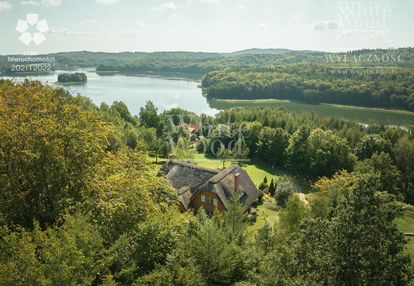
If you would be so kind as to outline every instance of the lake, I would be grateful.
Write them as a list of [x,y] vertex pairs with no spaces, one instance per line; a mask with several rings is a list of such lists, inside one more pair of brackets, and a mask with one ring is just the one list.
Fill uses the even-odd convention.
[[[103,102],[110,104],[115,101],[123,101],[128,107],[132,114],[137,115],[140,107],[144,106],[147,101],[152,101],[158,108],[161,111],[177,107],[192,111],[198,114],[204,113],[212,115],[218,112],[216,109],[210,108],[205,97],[203,97],[197,82],[191,80],[175,79],[169,79],[153,77],[132,76],[120,75],[107,75],[101,76],[93,72],[81,70],[87,75],[88,79],[87,83],[76,85],[67,85],[61,86],[73,94],[80,94],[89,98],[98,106]],[[44,83],[53,83],[57,81],[57,77],[59,73],[63,73],[63,71],[56,71],[55,73],[46,75],[31,75],[30,78],[34,80],[38,80]],[[16,77],[16,80],[23,80],[25,77]],[[64,71],[72,73],[76,71]],[[10,79],[12,77],[2,77]]]
[[[144,106],[147,101],[152,101],[161,112],[175,107],[179,107],[199,114],[203,113],[212,115],[221,110],[237,107],[267,106],[283,108],[289,111],[298,112],[313,112],[319,116],[336,117],[366,124],[380,123],[385,125],[404,126],[414,124],[414,113],[410,112],[348,106],[326,105],[328,104],[313,105],[282,100],[213,100],[209,102],[203,96],[198,82],[192,80],[123,75],[119,74],[111,75],[99,75],[94,72],[81,70],[87,74],[88,82],[80,85],[62,86],[72,94],[80,94],[88,97],[98,106],[103,102],[110,104],[115,101],[122,101],[127,104],[131,113],[137,116],[140,107]],[[55,71],[55,73],[46,75],[32,75],[31,79],[52,83],[56,82],[58,74],[64,71]],[[23,77],[17,77],[16,80],[23,80]],[[65,71],[71,73],[76,71]]]

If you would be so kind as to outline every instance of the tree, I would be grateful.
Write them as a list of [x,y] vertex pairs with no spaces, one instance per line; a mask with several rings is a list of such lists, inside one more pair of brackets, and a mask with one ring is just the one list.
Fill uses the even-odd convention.
[[276,128],[264,127],[260,132],[258,136],[257,147],[257,154],[259,158],[265,161],[282,166],[285,162],[285,151],[288,146],[289,140],[289,134],[284,129],[280,128]]
[[286,208],[281,212],[280,217],[279,229],[285,234],[291,234],[299,230],[300,224],[304,221],[308,214],[307,208],[305,204],[299,197],[297,194],[294,194],[289,197],[286,204]]
[[354,159],[350,153],[350,149],[346,140],[336,135],[331,131],[324,131],[321,129],[314,129],[311,133],[308,139],[308,147],[307,151],[309,160],[309,173],[314,179],[323,176],[331,176],[341,170],[352,170],[354,162]]
[[409,203],[414,204],[414,141],[407,137],[401,137],[398,141],[394,147],[393,153],[394,153],[396,164],[402,174],[402,187],[406,201]]
[[2,228],[0,236],[0,285],[91,285],[98,277],[98,273],[104,270],[108,265],[104,258],[103,241],[96,227],[89,223],[86,217],[78,214],[74,216],[66,216],[63,224],[58,227],[51,227],[46,230],[42,230],[36,221],[32,230],[20,228],[12,232],[10,228]]
[[272,177],[268,190],[270,195],[273,196],[275,193],[276,189],[274,181],[274,180]]
[[222,167],[224,170],[225,166],[225,162],[232,158],[232,155],[230,151],[223,143],[220,143],[220,147],[217,153],[217,157],[222,161]]
[[307,138],[308,140],[309,132],[304,128],[300,128],[291,136],[289,140],[289,144],[286,150],[286,152],[288,159],[287,164],[290,169],[300,173],[308,174],[309,170],[309,163],[308,150],[309,148]]
[[158,130],[158,129],[160,125],[160,120],[158,114],[158,110],[155,106],[151,101],[147,101],[146,105],[145,106],[140,108],[139,118],[142,125],[148,128],[154,128]]
[[374,153],[370,158],[358,163],[355,171],[362,173],[377,173],[379,178],[382,190],[386,191],[391,194],[398,196],[400,195],[400,191],[401,173],[393,163],[392,159],[388,153],[380,152],[382,153]]
[[367,134],[361,138],[360,142],[356,145],[355,149],[355,153],[359,159],[363,160],[364,159],[369,159],[375,153],[382,153],[380,152],[390,153],[391,149],[391,142],[385,139],[379,135],[377,134]]
[[282,177],[281,179],[280,177],[275,193],[275,198],[276,204],[280,207],[285,207],[287,202],[289,198],[295,191],[295,186],[291,179],[287,177]]
[[112,103],[111,107],[111,111],[114,112],[118,113],[122,119],[131,124],[135,126],[136,124],[137,126],[136,118],[133,117],[129,111],[127,106],[124,102],[120,101],[116,101]]
[[235,244],[228,241],[225,231],[221,229],[211,220],[207,220],[201,225],[199,230],[189,239],[187,247],[189,248],[191,255],[199,267],[207,285],[222,285],[231,284],[233,275],[236,270],[237,262],[237,251],[238,247]]
[[187,229],[189,220],[189,216],[181,216],[177,210],[172,210],[158,215],[152,214],[149,218],[138,225],[131,231],[121,237],[113,246],[111,251],[114,253],[114,260],[120,270],[114,274],[115,279],[124,284],[132,283],[136,279],[153,271],[158,266],[165,265],[168,257],[178,245],[179,242],[185,239]]
[[381,187],[375,175],[366,174],[359,177],[352,187],[349,198],[338,206],[335,214],[335,218],[332,222],[332,254],[337,271],[335,277],[336,284],[346,285],[360,285],[366,283],[394,285],[406,285],[412,275],[410,269],[410,259],[403,253],[405,241],[404,236],[395,225],[394,220],[400,213],[393,203],[391,197],[381,192]]
[[86,193],[88,180],[93,173],[96,165],[102,160],[104,151],[106,147],[109,127],[101,121],[99,115],[84,103],[84,108],[79,106],[76,99],[67,94],[62,90],[56,90],[49,86],[44,86],[38,82],[27,82],[22,84],[18,83],[10,83],[0,88],[0,174],[0,217],[9,224],[19,224],[23,226],[30,227],[35,218],[43,226],[53,223],[61,212],[70,206],[82,200]]
[[94,176],[90,179],[88,196],[83,203],[82,207],[86,212],[91,214],[91,217],[95,222],[107,244],[113,244],[122,234],[130,232],[140,223],[144,222],[152,215],[154,215],[164,210],[173,197],[175,193],[168,187],[166,182],[161,178],[154,179],[154,174],[149,159],[145,153],[124,148],[116,152],[106,154],[104,161],[96,167]]

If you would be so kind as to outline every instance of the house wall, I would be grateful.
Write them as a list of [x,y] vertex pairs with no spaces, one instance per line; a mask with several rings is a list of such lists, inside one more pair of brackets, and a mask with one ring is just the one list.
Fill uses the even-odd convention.
[[[206,209],[204,210],[214,212],[219,211],[224,211],[225,209],[224,205],[222,203],[216,194],[211,192],[205,191],[199,191],[194,197],[191,203],[192,203],[192,207],[197,211],[201,208]],[[208,203],[209,199],[213,202],[216,200],[217,204],[216,206],[214,203]],[[204,196],[206,202],[202,202],[202,196]]]

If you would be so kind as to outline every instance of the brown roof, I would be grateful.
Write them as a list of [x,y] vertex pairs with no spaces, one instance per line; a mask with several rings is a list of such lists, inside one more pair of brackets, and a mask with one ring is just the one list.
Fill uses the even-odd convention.
[[177,191],[178,200],[181,202],[185,209],[189,208],[192,199],[197,192],[201,190],[210,191],[216,193],[224,205],[226,207],[234,192],[235,179],[234,175],[239,173],[239,196],[240,200],[243,204],[245,211],[249,208],[253,202],[257,200],[259,193],[256,187],[248,175],[247,172],[237,165],[234,165],[220,171],[212,169],[201,167],[193,164],[175,160],[171,160],[162,169],[166,175],[170,185],[176,189]]

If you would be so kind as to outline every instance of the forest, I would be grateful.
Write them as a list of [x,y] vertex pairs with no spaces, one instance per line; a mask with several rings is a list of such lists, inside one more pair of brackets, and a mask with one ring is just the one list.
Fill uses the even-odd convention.
[[397,69],[383,73],[369,73],[372,69],[366,68],[367,73],[352,72],[328,65],[314,64],[294,64],[290,65],[266,68],[261,67],[255,68],[228,69],[211,72],[204,76],[202,82],[203,91],[207,98],[212,99],[285,99],[310,103],[329,103],[370,107],[375,107],[399,109],[414,111],[414,72],[410,69]]
[[[177,108],[160,113],[151,101],[140,108],[138,116],[133,116],[123,102],[95,106],[88,98],[70,95],[62,89],[28,80],[22,83],[0,80],[0,245],[0,285],[239,285],[412,285],[414,270],[412,258],[406,251],[407,240],[394,222],[414,201],[414,140],[411,127],[407,130],[381,126],[364,126],[332,118],[321,118],[311,114],[297,114],[278,109],[265,108],[237,109],[220,112],[215,116],[199,115]],[[255,219],[243,212],[236,198],[231,201],[227,211],[208,218],[202,211],[197,214],[179,212],[174,192],[163,177],[155,177],[161,165],[156,161],[172,153],[172,145],[181,142],[182,148],[175,156],[189,160],[193,151],[187,143],[194,140],[179,120],[187,124],[196,119],[206,137],[197,139],[196,150],[200,153],[216,139],[221,139],[219,158],[241,156],[282,168],[310,182],[313,196],[306,203],[296,195],[289,180],[280,180],[269,191],[280,214],[279,220],[273,224],[266,223],[252,234],[248,230]],[[234,139],[242,153],[222,148]],[[243,132],[219,132],[222,128],[238,130]]]

